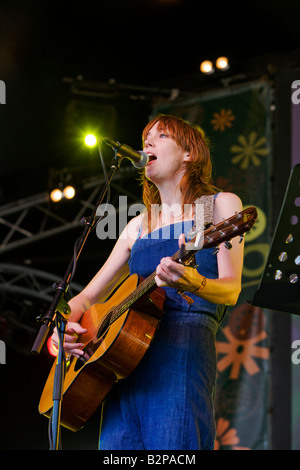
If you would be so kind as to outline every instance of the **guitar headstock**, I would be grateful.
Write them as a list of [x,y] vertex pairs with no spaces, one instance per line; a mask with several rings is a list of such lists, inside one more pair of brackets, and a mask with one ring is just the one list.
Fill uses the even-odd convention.
[[191,241],[186,244],[185,250],[186,250],[184,255],[180,254],[180,252],[176,253],[176,258],[180,260],[184,261],[192,257],[195,253],[201,249],[205,249],[219,246],[222,243],[228,244],[227,248],[230,248],[230,240],[238,236],[243,236],[243,234],[251,229],[255,223],[257,218],[257,211],[254,206],[250,206],[242,211],[215,225],[212,225],[203,232],[195,236]]
[[230,240],[249,231],[253,226],[256,221],[257,217],[257,211],[255,207],[252,206],[240,212],[221,222],[216,225],[211,225],[208,229],[204,231],[203,238],[203,248],[209,248],[213,247]]

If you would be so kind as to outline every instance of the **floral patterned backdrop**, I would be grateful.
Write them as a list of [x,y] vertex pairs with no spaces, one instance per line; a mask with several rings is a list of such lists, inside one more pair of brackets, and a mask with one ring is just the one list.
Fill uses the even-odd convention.
[[177,115],[202,127],[211,141],[214,170],[214,184],[222,190],[236,193],[242,200],[244,206],[253,205],[258,209],[258,219],[254,227],[245,237],[245,254],[243,274],[243,288],[237,305],[229,311],[220,328],[216,340],[218,377],[215,403],[217,427],[216,449],[249,449],[256,450],[269,448],[269,368],[270,364],[269,349],[269,312],[250,305],[264,268],[270,242],[268,229],[270,190],[270,177],[272,156],[270,111],[271,107],[271,88],[267,82],[260,81],[197,96],[184,101],[156,104],[152,114],[167,113]]

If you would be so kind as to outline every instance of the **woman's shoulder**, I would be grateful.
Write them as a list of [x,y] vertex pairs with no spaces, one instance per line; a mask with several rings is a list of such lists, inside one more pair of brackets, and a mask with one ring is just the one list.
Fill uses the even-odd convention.
[[220,205],[225,204],[238,204],[242,205],[241,199],[236,194],[229,192],[219,192],[214,195],[215,197],[215,203]]
[[216,194],[215,201],[215,223],[230,217],[236,213],[236,212],[240,212],[243,208],[242,202],[240,198],[236,194],[229,192],[220,192]]

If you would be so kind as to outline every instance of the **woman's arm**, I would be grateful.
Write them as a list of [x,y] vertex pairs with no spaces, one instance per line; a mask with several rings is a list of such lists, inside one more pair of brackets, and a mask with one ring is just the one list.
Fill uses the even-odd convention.
[[79,321],[83,313],[95,303],[105,301],[110,294],[118,284],[119,284],[128,276],[129,272],[128,261],[130,256],[131,248],[136,238],[139,222],[140,224],[140,216],[137,216],[129,222],[118,239],[109,257],[102,267],[85,288],[76,296],[69,301],[71,312],[70,321]]
[[[79,323],[82,316],[86,310],[96,303],[105,301],[106,299],[118,284],[119,284],[128,276],[129,272],[128,262],[132,246],[136,238],[140,221],[140,216],[137,216],[129,222],[117,241],[109,257],[102,267],[89,283],[79,294],[72,298],[69,302],[71,309],[71,314],[68,321],[64,344],[66,351],[78,356],[82,355],[80,348],[84,345],[76,342],[77,336],[87,331],[81,327]],[[55,346],[59,345],[56,329],[52,336],[52,341]]]
[[[204,287],[203,283],[204,277],[195,269],[184,266],[171,260],[171,258],[163,258],[156,271],[156,282],[158,286],[168,285],[175,288],[180,291],[193,292],[203,285],[203,287],[195,293],[207,301],[218,304],[236,305],[241,289],[241,280],[243,261],[243,247],[244,243],[239,243],[239,237],[232,239],[232,249],[229,250],[222,244],[217,255],[218,269],[218,279],[207,279]],[[214,223],[216,224],[242,210],[242,204],[239,198],[235,195],[231,193],[220,193],[215,200]],[[181,237],[179,244],[184,240]]]

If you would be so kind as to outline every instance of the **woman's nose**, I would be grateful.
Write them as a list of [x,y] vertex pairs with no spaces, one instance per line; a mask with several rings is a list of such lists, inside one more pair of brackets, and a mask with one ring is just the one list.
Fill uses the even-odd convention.
[[146,139],[145,142],[145,146],[144,144],[145,149],[150,148],[154,147],[153,146],[153,142],[149,139]]

